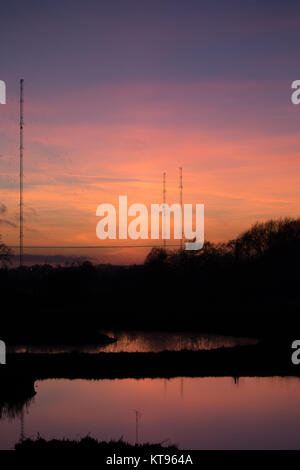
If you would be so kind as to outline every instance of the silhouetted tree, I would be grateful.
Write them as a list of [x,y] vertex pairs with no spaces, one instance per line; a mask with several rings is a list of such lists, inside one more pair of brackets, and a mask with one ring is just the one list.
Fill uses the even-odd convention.
[[263,223],[256,223],[248,230],[235,239],[228,242],[228,246],[231,247],[235,254],[236,258],[240,259],[247,258],[255,258],[260,256],[272,249],[273,250],[277,247],[283,246],[286,248],[290,243],[294,244],[300,241],[300,219],[283,218],[285,219],[272,220],[272,219]]
[[10,257],[12,254],[12,250],[6,245],[1,241],[2,239],[1,233],[0,235],[0,266],[6,266],[9,262],[10,264]]
[[157,247],[159,248],[154,247],[147,256],[145,260],[145,265],[153,265],[151,266],[161,265],[165,262],[168,256],[167,252],[163,248]]

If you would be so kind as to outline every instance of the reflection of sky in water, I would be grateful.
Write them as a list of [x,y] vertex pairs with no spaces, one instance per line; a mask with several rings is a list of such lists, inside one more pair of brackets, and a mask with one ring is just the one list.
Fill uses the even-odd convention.
[[[296,378],[276,378],[241,378],[236,385],[232,378],[198,378],[148,379],[138,380],[134,379],[90,381],[84,380],[48,380],[37,382],[36,388],[37,394],[24,415],[24,426],[25,436],[36,436],[38,432],[45,438],[78,438],[89,433],[94,437],[105,440],[123,438],[133,443],[135,438],[135,417],[133,409],[137,409],[142,414],[140,425],[140,442],[156,442],[168,439],[170,443],[177,443],[180,448],[209,449],[300,449],[300,380]],[[21,429],[20,416],[15,419],[0,419],[0,448],[11,448],[19,438]]]
[[165,350],[179,350],[186,349],[191,350],[212,349],[222,347],[231,347],[237,345],[256,343],[256,340],[245,338],[240,338],[209,334],[194,333],[154,332],[130,331],[120,331],[106,330],[101,332],[118,340],[114,343],[102,346],[77,346],[52,346],[44,347],[37,346],[27,347],[21,346],[12,349],[17,352],[37,352],[41,351],[56,352],[60,352],[76,350],[93,353],[98,352],[157,352]]

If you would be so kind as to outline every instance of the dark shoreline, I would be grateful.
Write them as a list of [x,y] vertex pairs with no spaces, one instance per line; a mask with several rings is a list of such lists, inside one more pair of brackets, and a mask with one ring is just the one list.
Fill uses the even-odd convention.
[[293,365],[291,359],[292,350],[290,341],[286,341],[277,346],[275,342],[262,342],[255,345],[237,346],[230,348],[222,348],[209,350],[191,351],[167,351],[156,353],[99,353],[95,354],[83,353],[61,353],[51,354],[29,353],[7,354],[7,365],[0,368],[0,377],[14,377],[23,376],[30,377],[34,380],[41,380],[53,378],[67,378],[74,379],[78,378],[95,379],[136,378],[150,378],[161,377],[168,378],[180,376],[190,377],[221,376],[241,377],[246,376],[300,376],[300,366]]
[[75,348],[85,345],[96,346],[104,346],[116,342],[116,339],[109,336],[103,333],[87,331],[80,331],[73,332],[69,335],[64,332],[49,335],[49,332],[39,332],[39,335],[26,335],[26,343],[24,343],[24,336],[19,332],[19,338],[16,332],[12,332],[9,334],[2,335],[1,339],[4,340],[8,348],[32,346],[38,347],[59,346],[71,346]]

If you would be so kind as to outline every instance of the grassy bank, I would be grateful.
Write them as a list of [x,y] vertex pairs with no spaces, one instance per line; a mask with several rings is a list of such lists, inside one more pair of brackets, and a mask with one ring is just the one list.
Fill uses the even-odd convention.
[[160,443],[154,444],[147,443],[138,445],[133,445],[122,440],[114,441],[112,440],[108,442],[104,441],[99,441],[89,436],[76,440],[63,439],[59,440],[55,439],[50,440],[46,440],[40,437],[36,439],[27,439],[20,442],[15,445],[15,450],[64,450],[95,450],[105,455],[112,455],[115,453],[123,455],[125,453],[130,456],[137,455],[143,455],[147,452],[154,454],[174,454],[179,450],[175,445],[169,446],[164,446]]

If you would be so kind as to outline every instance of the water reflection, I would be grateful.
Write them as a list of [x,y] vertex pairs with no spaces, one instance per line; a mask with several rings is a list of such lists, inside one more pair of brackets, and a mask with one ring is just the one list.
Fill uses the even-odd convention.
[[176,351],[184,349],[195,351],[205,349],[212,349],[222,347],[230,347],[238,345],[253,344],[257,342],[255,339],[208,334],[188,332],[183,333],[173,332],[164,332],[158,331],[154,332],[136,331],[127,331],[103,330],[100,332],[118,340],[113,343],[102,345],[86,345],[34,346],[17,346],[7,348],[11,352],[48,352],[53,353],[78,351],[91,353],[104,352],[159,352],[165,350],[171,350]]
[[[132,379],[91,381],[85,380],[46,380],[37,383],[37,394],[26,415],[23,423],[25,436],[34,436],[39,432],[44,438],[78,438],[89,433],[94,437],[105,440],[118,439],[122,436],[130,442],[134,443],[136,438],[136,416],[132,410],[138,410],[141,415],[139,423],[139,440],[153,442],[168,440],[168,442],[178,444],[180,448],[197,449],[300,449],[300,380],[296,378],[276,378],[240,378],[237,386],[232,378],[199,378],[149,379],[138,380]],[[0,448],[11,448],[20,436],[20,420],[3,418],[0,421]]]
[[11,419],[15,419],[18,417],[22,417],[25,411],[26,412],[33,401],[34,399],[33,397],[29,397],[31,398],[23,399],[0,401],[0,419],[6,418]]
[[117,342],[110,344],[105,347],[105,352],[159,352],[165,350],[169,350],[176,351],[185,349],[194,351],[206,349],[212,349],[222,347],[229,347],[246,344],[253,344],[257,342],[256,340],[247,338],[242,338],[227,336],[189,332],[181,333],[132,331],[109,331],[102,332],[117,339]]

